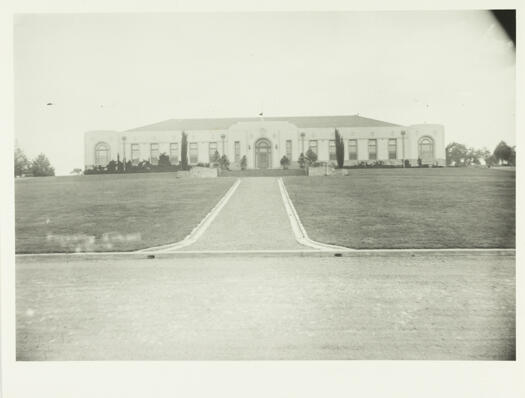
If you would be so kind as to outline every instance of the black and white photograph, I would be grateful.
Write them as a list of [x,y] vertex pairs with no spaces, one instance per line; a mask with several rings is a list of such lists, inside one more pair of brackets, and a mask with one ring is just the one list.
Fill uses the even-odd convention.
[[[291,11],[118,12],[14,12],[12,18],[13,137],[6,151],[10,168],[12,263],[9,267],[11,330],[11,367],[98,364],[221,364],[247,367],[249,363],[368,366],[451,364],[517,367],[517,208],[516,193],[517,113],[516,7],[468,9],[415,9]],[[507,385],[510,397],[518,391]]]

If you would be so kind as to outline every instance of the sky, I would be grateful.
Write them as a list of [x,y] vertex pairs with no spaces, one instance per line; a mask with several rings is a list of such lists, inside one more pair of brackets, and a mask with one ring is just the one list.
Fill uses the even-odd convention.
[[67,175],[75,168],[83,168],[83,135],[88,130],[124,130],[173,118],[256,117],[261,110],[265,116],[338,115],[354,114],[403,125],[426,123],[444,124],[446,143],[454,141],[478,148],[486,147],[492,150],[501,139],[515,146],[515,49],[489,11],[384,11],[379,12],[205,13],[123,14],[18,14],[15,20],[14,37],[15,104],[15,143],[32,159],[42,152],[48,156],[58,175]]

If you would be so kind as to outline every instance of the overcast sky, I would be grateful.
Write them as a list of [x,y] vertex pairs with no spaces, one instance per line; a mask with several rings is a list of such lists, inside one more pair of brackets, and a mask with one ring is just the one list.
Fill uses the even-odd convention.
[[445,126],[446,142],[457,141],[469,146],[493,148],[500,140],[515,145],[515,53],[512,44],[489,13],[481,11],[397,12],[273,13],[18,15],[15,25],[15,127],[17,144],[31,158],[43,151],[60,174],[68,174],[74,167],[83,167],[83,132],[97,129],[124,130],[172,118],[256,116],[262,110],[266,116],[357,114],[398,124],[439,123]]

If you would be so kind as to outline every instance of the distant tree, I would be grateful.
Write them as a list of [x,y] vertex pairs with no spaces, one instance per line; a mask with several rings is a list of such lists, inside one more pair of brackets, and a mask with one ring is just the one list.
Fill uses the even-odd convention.
[[170,156],[165,153],[161,153],[163,154],[160,154],[158,162],[158,167],[163,168],[168,168],[172,165],[171,164],[169,157]]
[[82,169],[80,168],[77,168],[73,169],[70,173],[70,174],[81,175],[82,173]]
[[290,161],[286,155],[285,155],[281,158],[280,163],[283,168],[284,169],[288,169],[289,165],[290,165]]
[[310,148],[309,148],[306,154],[306,155],[305,159],[309,166],[310,165],[316,162],[318,158],[317,154]]
[[500,141],[500,142],[496,147],[494,150],[493,154],[495,157],[498,163],[502,163],[508,165],[512,157],[512,153],[513,151],[511,147],[507,145],[504,141]]
[[247,159],[246,155],[243,155],[243,156],[240,161],[240,164],[241,170],[246,170],[247,166]]
[[338,167],[338,168],[342,168],[344,165],[344,142],[342,137],[337,129],[335,129],[335,134],[336,156]]
[[14,157],[14,175],[15,177],[25,175],[29,173],[31,169],[31,164],[24,153],[20,148],[16,148],[15,150]]
[[181,159],[180,163],[181,167],[184,171],[188,169],[188,150],[187,135],[183,130],[182,134],[181,145]]
[[300,167],[300,168],[304,168],[305,166],[306,161],[305,157],[303,153],[301,153],[298,159],[298,163]]
[[509,164],[513,166],[516,166],[516,148],[514,145],[511,149],[511,153],[509,159]]
[[446,146],[446,163],[448,167],[453,164],[456,166],[464,166],[468,151],[465,145],[453,142]]
[[31,169],[33,176],[37,177],[44,176],[55,176],[55,171],[47,157],[42,153],[36,157],[31,163]]
[[469,166],[473,164],[475,165],[479,165],[480,164],[480,160],[482,157],[482,152],[481,150],[477,150],[473,147],[469,147],[467,150],[465,157],[465,166]]

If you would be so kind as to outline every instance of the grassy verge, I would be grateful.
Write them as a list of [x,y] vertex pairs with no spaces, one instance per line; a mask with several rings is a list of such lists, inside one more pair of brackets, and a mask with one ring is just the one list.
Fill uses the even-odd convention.
[[113,175],[98,175],[74,177],[55,177],[19,179],[15,183],[16,233],[16,253],[95,251],[129,251],[182,240],[215,205],[233,183],[235,179],[177,179],[174,173],[152,173],[147,174]]
[[285,177],[285,183],[297,211],[310,237],[322,242],[363,249],[370,248],[515,248],[515,173],[484,169],[444,169],[401,169],[353,170],[345,177],[313,177],[305,178]]

